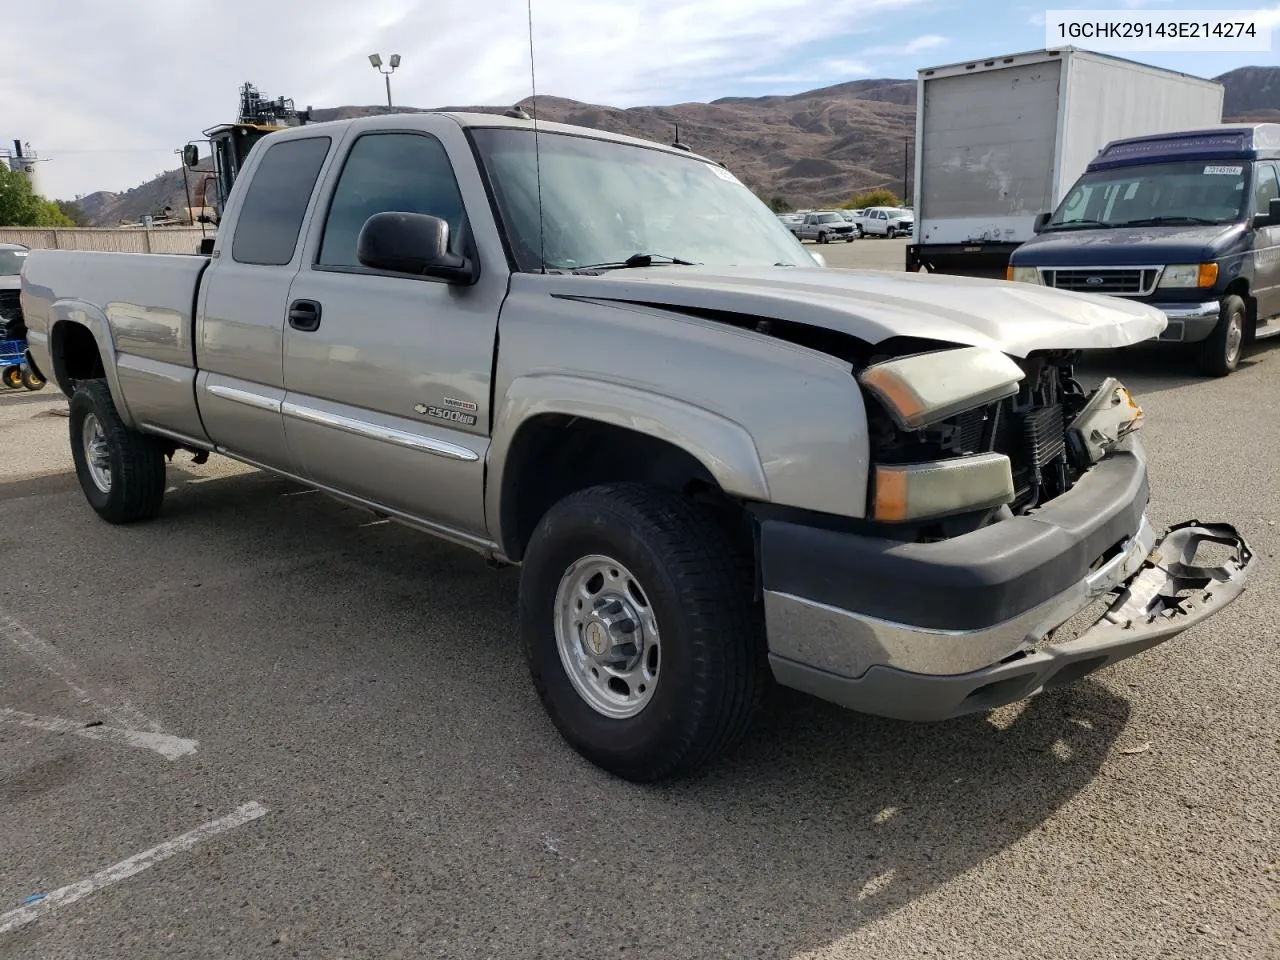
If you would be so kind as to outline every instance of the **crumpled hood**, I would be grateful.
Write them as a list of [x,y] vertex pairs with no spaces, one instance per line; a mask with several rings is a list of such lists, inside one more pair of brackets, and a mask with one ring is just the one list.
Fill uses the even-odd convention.
[[558,275],[539,278],[551,283],[553,295],[643,304],[676,309],[728,312],[748,317],[783,320],[849,334],[873,345],[895,337],[913,337],[995,349],[1019,358],[1044,349],[1105,349],[1131,345],[1157,336],[1168,324],[1164,313],[1152,307],[1123,299],[1074,293],[1015,282],[926,274],[815,268],[718,269],[693,267],[664,266],[613,271],[597,276]]

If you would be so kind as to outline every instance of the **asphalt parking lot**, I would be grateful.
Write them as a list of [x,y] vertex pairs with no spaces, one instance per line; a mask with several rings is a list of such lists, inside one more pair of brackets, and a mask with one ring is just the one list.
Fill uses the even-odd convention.
[[[1119,373],[1144,403],[1156,526],[1191,518],[1234,521],[1258,554],[1251,590],[1214,621],[1102,674],[991,715],[926,727],[868,718],[779,690],[743,745],[702,779],[646,789],[609,778],[563,745],[536,701],[515,642],[515,573],[268,476],[221,461],[175,460],[164,516],[152,525],[114,529],[93,517],[74,480],[58,394],[0,394],[0,958],[160,957],[849,958],[1270,958],[1280,957],[1280,669],[1277,665],[1280,521],[1280,347],[1260,348],[1228,379],[1205,381],[1168,353],[1112,355],[1091,360],[1088,376]],[[822,248],[832,266],[856,261],[900,270],[903,241],[866,241]]]

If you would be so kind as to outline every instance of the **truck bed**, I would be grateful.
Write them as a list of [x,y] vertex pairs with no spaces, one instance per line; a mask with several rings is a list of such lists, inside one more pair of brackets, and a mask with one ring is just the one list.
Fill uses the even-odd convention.
[[107,364],[113,395],[126,422],[134,422],[122,398],[127,397],[140,407],[156,414],[166,428],[203,436],[194,396],[194,321],[199,279],[211,260],[203,256],[38,250],[31,253],[24,268],[24,303],[30,351],[42,371],[49,379],[57,375],[49,358],[49,334],[58,321],[75,315],[92,331],[102,352],[115,357],[115,364]]

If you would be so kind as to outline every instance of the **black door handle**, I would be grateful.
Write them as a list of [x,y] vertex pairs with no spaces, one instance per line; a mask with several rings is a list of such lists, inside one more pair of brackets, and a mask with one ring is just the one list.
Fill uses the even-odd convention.
[[290,326],[300,331],[310,332],[319,328],[321,316],[321,306],[317,301],[301,299],[295,301],[289,306],[288,319]]

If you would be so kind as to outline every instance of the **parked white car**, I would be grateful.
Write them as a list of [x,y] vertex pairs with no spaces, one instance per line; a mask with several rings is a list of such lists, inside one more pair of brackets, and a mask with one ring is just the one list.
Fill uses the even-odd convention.
[[911,236],[914,228],[914,213],[911,209],[890,207],[872,207],[865,210],[857,222],[863,235],[893,238],[899,236]]

